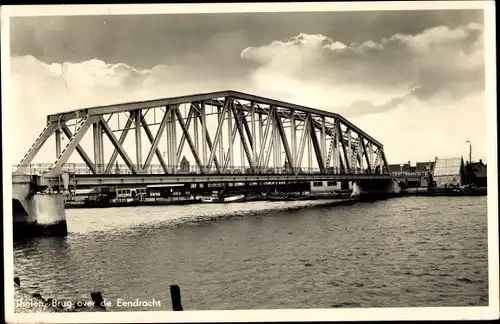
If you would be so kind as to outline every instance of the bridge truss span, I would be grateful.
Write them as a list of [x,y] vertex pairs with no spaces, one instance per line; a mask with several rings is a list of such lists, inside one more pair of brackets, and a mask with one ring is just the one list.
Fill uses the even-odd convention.
[[[218,92],[81,109],[47,116],[47,124],[19,164],[14,173],[20,174],[28,172],[40,149],[49,138],[55,137],[55,160],[44,169],[44,177],[58,177],[62,172],[67,171],[70,157],[76,154],[80,157],[88,174],[102,177],[116,173],[136,175],[147,174],[176,175],[186,173],[202,175],[223,175],[239,173],[300,175],[305,173],[326,174],[341,174],[390,175],[382,144],[338,114],[234,91]],[[91,132],[92,151],[84,149],[82,142],[85,135]],[[126,140],[133,136],[133,145],[125,145]]]

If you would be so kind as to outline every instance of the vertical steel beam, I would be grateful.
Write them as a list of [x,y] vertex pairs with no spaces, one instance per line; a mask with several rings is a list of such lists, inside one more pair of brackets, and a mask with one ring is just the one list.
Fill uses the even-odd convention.
[[311,173],[312,165],[312,135],[315,130],[313,126],[312,117],[311,115],[309,122],[308,129],[307,127],[308,134],[307,139],[308,151],[307,156],[308,154],[308,173]]
[[245,173],[245,158],[244,145],[244,141],[243,136],[242,138],[240,133],[240,166],[242,169],[242,173]]
[[258,126],[259,132],[259,144],[260,142],[259,148],[259,152],[263,143],[263,132],[264,128],[263,115],[264,114],[260,113],[258,115],[258,120],[259,128]]
[[[56,159],[61,153],[61,131],[59,127],[55,132],[56,150]],[[69,141],[69,138],[68,139]]]
[[257,155],[256,138],[257,134],[256,133],[256,127],[255,122],[256,124],[255,107],[255,102],[252,102],[251,105],[251,139],[250,139],[252,147],[252,159],[254,162],[254,167],[255,165],[256,160],[257,162]]
[[[275,140],[276,148],[277,160],[277,164],[278,172],[281,173],[282,167],[282,160],[281,141],[279,131],[278,124],[276,121],[275,126]],[[277,121],[279,119],[277,107],[275,107],[274,116]]]
[[326,149],[326,123],[325,116],[321,116],[321,138],[320,136],[321,144],[320,149],[322,157],[322,163],[324,167],[326,163],[326,158],[327,154]]
[[[171,153],[172,167],[172,173],[176,174],[177,172],[177,130],[176,111],[180,108],[176,107],[175,108],[171,110],[171,127],[172,139],[171,143],[172,147]],[[179,153],[182,154],[182,152]]]
[[[198,124],[199,112],[196,108],[195,110],[192,104],[191,107],[193,110],[193,115],[191,115],[187,122],[189,124],[190,121],[193,120],[194,134],[194,139],[195,151],[197,152],[198,156],[200,156],[199,137],[199,129]],[[201,166],[199,168],[200,171],[203,165],[203,161],[201,159]],[[189,125],[187,128],[189,129]]]
[[334,139],[333,137],[334,145],[334,153],[333,151],[334,157],[334,167],[338,172],[338,170],[340,167],[340,160],[339,136],[343,135],[340,133],[339,132],[339,128],[337,128],[337,126],[339,122],[337,119],[335,119],[334,124],[335,129],[334,130]]
[[224,152],[223,154],[224,148],[223,136],[224,130],[223,132],[223,127],[225,116],[225,112],[223,108],[224,107],[217,107],[218,113],[218,117],[219,121],[222,121],[220,136],[217,147],[218,149],[219,159],[220,161],[224,161]]
[[165,141],[166,139],[164,153],[166,153],[168,170],[168,173],[171,173],[171,167],[172,163],[170,157],[170,153],[171,147],[170,143],[171,139],[170,124],[170,109],[165,110],[165,115],[166,121],[164,130],[165,134]]
[[353,152],[352,147],[351,130],[348,126],[346,130],[347,134],[347,138],[348,144],[347,146],[348,150],[349,166],[351,171],[353,171],[355,167],[352,162],[352,158]]
[[[105,159],[104,152],[104,131],[101,125],[99,128],[99,139],[100,147],[99,145],[100,155],[99,153],[100,158],[100,162],[99,173],[105,172],[104,171],[106,166],[104,160]],[[78,146],[77,149],[78,151]]]
[[137,109],[134,113],[135,132],[136,160],[136,167],[138,170],[142,168],[142,144],[141,139],[142,141],[141,132],[141,121],[140,117],[141,111]]
[[234,140],[236,133],[236,128],[234,128],[234,133],[233,130],[233,121],[232,112],[229,108],[227,111],[227,120],[228,142],[228,146],[227,155],[229,159],[229,164],[227,167],[225,162],[223,168],[225,169],[229,169],[229,173],[233,173],[232,172],[234,166],[233,155],[233,150]]
[[143,169],[142,168],[142,144],[141,139],[142,141],[141,134],[141,114],[140,116],[141,111],[136,109],[133,113],[134,118],[135,130],[135,161],[137,170]]
[[206,112],[205,101],[201,102],[200,113],[201,124],[202,130],[202,157],[203,168],[204,170],[207,166],[207,143],[208,145],[207,138],[207,133],[206,116]]
[[296,159],[296,153],[297,155],[296,148],[296,129],[295,114],[295,110],[292,109],[290,112],[290,116],[291,128],[290,127],[291,135],[291,158],[289,161],[290,163],[294,168],[298,166],[295,165]]
[[93,138],[94,158],[94,162],[98,173],[102,172],[101,171],[101,166],[100,161],[101,163],[100,154],[101,153],[100,146],[100,139],[99,137],[100,133],[99,120],[96,120],[93,124]]

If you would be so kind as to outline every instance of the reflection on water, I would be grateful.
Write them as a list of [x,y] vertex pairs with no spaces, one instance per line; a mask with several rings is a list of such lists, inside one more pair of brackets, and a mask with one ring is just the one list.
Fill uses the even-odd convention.
[[[180,285],[184,310],[225,309],[367,307],[463,306],[488,305],[487,239],[486,197],[408,197],[346,206],[306,208],[292,211],[278,211],[274,209],[306,204],[306,202],[259,202],[247,204],[175,206],[67,210],[69,234],[67,238],[39,238],[14,243],[15,273],[21,277],[22,285],[47,297],[70,299],[88,299],[91,290],[101,291],[106,299],[112,302],[111,310],[170,310],[169,284]],[[118,306],[118,300],[131,301],[138,299],[142,301],[160,300],[161,307],[136,306]]]

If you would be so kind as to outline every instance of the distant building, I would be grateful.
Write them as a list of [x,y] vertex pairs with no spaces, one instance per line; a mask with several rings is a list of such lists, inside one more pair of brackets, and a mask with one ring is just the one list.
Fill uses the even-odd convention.
[[190,171],[190,164],[188,160],[187,160],[185,156],[184,155],[180,162],[180,172],[187,173],[191,172]]
[[432,172],[432,171],[434,167],[434,161],[432,161],[427,162],[418,162],[416,163],[415,172]]
[[481,159],[477,162],[470,163],[465,166],[467,177],[467,182],[471,184],[474,184],[480,187],[486,187],[487,185],[487,168],[486,164],[483,163]]
[[448,158],[444,159],[436,158],[433,171],[433,178],[436,187],[454,186],[458,186],[466,184],[466,176],[464,163],[463,158]]
[[389,170],[392,172],[390,173],[396,172],[394,173],[401,172],[413,172],[412,169],[410,162],[409,160],[408,163],[394,164],[390,164],[389,166]]

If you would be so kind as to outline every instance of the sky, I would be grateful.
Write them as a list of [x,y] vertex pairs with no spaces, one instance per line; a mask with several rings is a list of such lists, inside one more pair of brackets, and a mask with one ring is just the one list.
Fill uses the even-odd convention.
[[[90,106],[230,89],[295,103],[341,114],[383,144],[389,164],[432,160],[436,157],[468,157],[468,139],[473,144],[473,160],[486,159],[485,73],[483,12],[478,10],[407,11],[307,12],[259,13],[68,16],[23,17],[11,18],[11,67],[14,120],[13,129],[25,129],[14,154],[15,161],[20,160],[43,128],[47,114]],[[40,161],[53,162],[53,153]]]

